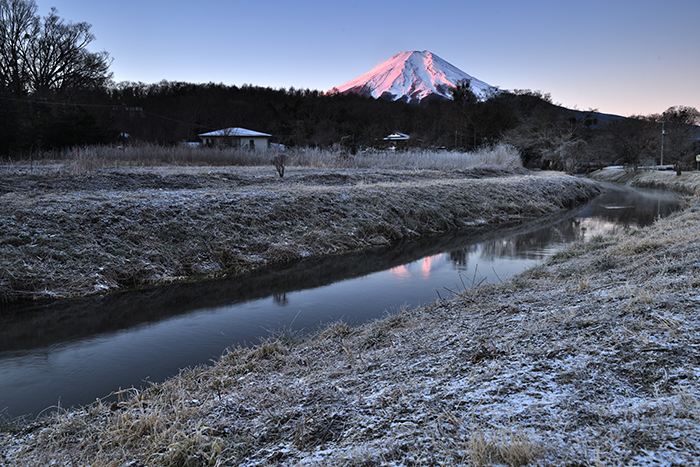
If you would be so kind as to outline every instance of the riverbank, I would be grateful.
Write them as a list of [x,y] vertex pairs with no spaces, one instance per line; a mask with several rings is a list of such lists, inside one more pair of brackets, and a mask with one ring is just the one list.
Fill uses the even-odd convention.
[[678,176],[675,171],[668,170],[628,171],[621,168],[607,168],[594,172],[590,177],[598,181],[624,184],[628,184],[639,187],[650,188],[657,188],[671,190],[688,195],[700,195],[700,184],[698,181],[699,172],[695,171],[687,171]]
[[0,188],[0,303],[27,300],[83,297],[174,282],[195,281],[240,275],[264,266],[311,256],[321,256],[384,246],[411,237],[434,234],[476,225],[492,225],[535,218],[581,203],[601,191],[593,182],[550,172],[531,173],[521,169],[414,170],[289,168],[281,180],[273,168],[229,167],[207,167],[108,168],[79,172],[63,168],[37,168],[26,170],[14,168],[1,173]]
[[[99,404],[38,421],[7,426],[0,435],[0,460],[11,465],[289,465],[695,465],[700,456],[700,324],[697,320],[700,259],[697,231],[700,221],[700,200],[694,196],[686,209],[648,227],[572,245],[545,263],[503,283],[464,290],[456,298],[413,310],[407,310],[356,328],[338,322],[306,341],[284,333],[252,349],[232,349],[213,366],[195,368],[144,391],[124,391],[124,401],[111,406]],[[700,177],[689,175],[683,186],[688,193],[700,186]]]

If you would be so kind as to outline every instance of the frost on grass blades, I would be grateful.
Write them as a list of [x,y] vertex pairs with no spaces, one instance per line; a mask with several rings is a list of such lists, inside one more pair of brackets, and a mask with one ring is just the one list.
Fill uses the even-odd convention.
[[[25,430],[12,427],[0,431],[0,460],[11,465],[91,464],[120,465],[695,465],[700,457],[700,325],[697,320],[700,253],[697,234],[700,217],[698,198],[691,198],[687,209],[646,227],[577,244],[530,273],[502,283],[469,288],[450,301],[443,300],[354,328],[337,322],[306,340],[273,338],[253,348],[232,348],[212,366],[191,368],[164,383],[139,392],[113,407],[100,403],[29,424]],[[497,211],[511,205],[521,209],[515,187],[544,197],[551,192],[561,195],[571,178],[551,175],[527,185],[528,176],[491,179],[459,188],[489,194],[492,204],[474,208],[477,213]],[[306,191],[303,206],[344,207],[352,192],[362,192],[360,184],[324,186],[320,192]],[[371,239],[372,217],[348,226]],[[382,186],[383,197],[395,189],[403,194],[417,188],[417,180],[396,187]],[[267,197],[288,200],[291,193],[255,188]],[[224,203],[233,200],[207,186],[211,202]],[[350,180],[352,174],[328,171],[325,181]],[[698,187],[698,176],[682,174],[683,184]],[[375,174],[385,182],[398,173],[387,171]],[[279,184],[278,178],[271,166],[264,176]],[[437,185],[441,193],[454,193],[445,185]],[[274,213],[287,215],[279,222],[292,222],[285,210]],[[318,205],[309,204],[314,197],[324,198]]]
[[[449,232],[477,225],[494,225],[522,221],[557,212],[583,202],[601,192],[596,182],[551,172],[530,173],[521,168],[478,166],[456,170],[368,168],[322,168],[287,166],[282,179],[271,165],[260,167],[225,166],[106,167],[78,173],[69,165],[59,168],[7,170],[0,181],[0,238],[4,238],[0,251],[3,267],[0,278],[0,301],[76,297],[189,280],[199,280],[243,274],[269,264],[279,264],[296,259],[387,246],[411,237]],[[489,160],[496,160],[503,152],[496,150]],[[401,155],[380,156],[396,161]]]
[[101,403],[30,424],[26,430],[9,427],[1,432],[0,454],[12,465],[88,464],[123,465],[446,465],[696,465],[700,454],[700,325],[697,321],[700,253],[696,232],[700,217],[698,201],[695,197],[688,208],[648,226],[609,237],[593,236],[527,273],[502,283],[466,288],[451,300],[440,300],[421,308],[407,309],[355,328],[339,321],[302,340],[276,336],[252,348],[231,348],[213,366],[193,368],[111,407]]
[[57,170],[82,172],[111,167],[200,166],[274,166],[276,161],[283,157],[285,167],[342,168],[432,169],[437,170],[455,170],[477,167],[488,167],[507,168],[522,167],[519,151],[510,145],[500,144],[473,152],[462,152],[439,150],[382,151],[371,149],[352,155],[344,151],[307,148],[292,148],[282,151],[276,149],[264,150],[251,150],[226,147],[195,147],[187,145],[165,146],[145,143],[120,147],[106,146],[79,147],[68,150],[33,153],[31,158],[15,160],[4,166],[5,170],[33,165],[37,168],[53,168]]

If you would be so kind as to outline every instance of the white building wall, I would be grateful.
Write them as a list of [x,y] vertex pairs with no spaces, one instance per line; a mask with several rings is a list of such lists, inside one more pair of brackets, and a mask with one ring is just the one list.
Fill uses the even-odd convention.
[[252,148],[251,147],[251,140],[253,145],[255,150],[267,150],[269,145],[269,137],[242,137],[241,140],[240,147],[248,149]]
[[[269,137],[252,137],[248,137],[234,138],[231,142],[233,147],[238,147],[246,149],[250,149],[251,145],[251,141],[253,142],[252,146],[253,146],[255,150],[267,150],[269,146]],[[216,145],[220,138],[214,137],[203,137],[202,139],[204,145]]]

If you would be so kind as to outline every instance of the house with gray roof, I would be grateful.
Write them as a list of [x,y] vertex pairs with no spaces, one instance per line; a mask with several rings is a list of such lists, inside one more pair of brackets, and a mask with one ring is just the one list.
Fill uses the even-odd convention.
[[247,129],[235,127],[231,127],[197,135],[201,139],[204,146],[227,146],[254,150],[267,149],[269,146],[269,139],[272,135]]

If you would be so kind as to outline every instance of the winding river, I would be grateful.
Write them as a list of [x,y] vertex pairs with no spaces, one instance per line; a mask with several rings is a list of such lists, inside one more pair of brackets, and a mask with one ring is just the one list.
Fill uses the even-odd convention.
[[404,243],[386,250],[299,261],[284,269],[269,269],[245,277],[198,284],[182,284],[77,301],[40,305],[32,309],[2,310],[0,332],[0,418],[40,414],[76,405],[86,405],[121,388],[141,387],[177,374],[180,369],[212,362],[229,346],[256,344],[271,332],[283,329],[310,333],[324,324],[340,320],[354,325],[376,319],[407,306],[412,307],[449,297],[457,291],[485,281],[500,281],[534,266],[572,241],[584,241],[595,235],[611,235],[623,230],[646,225],[678,208],[679,200],[675,193],[610,186],[609,190],[589,204],[562,215],[524,225],[462,232]]

